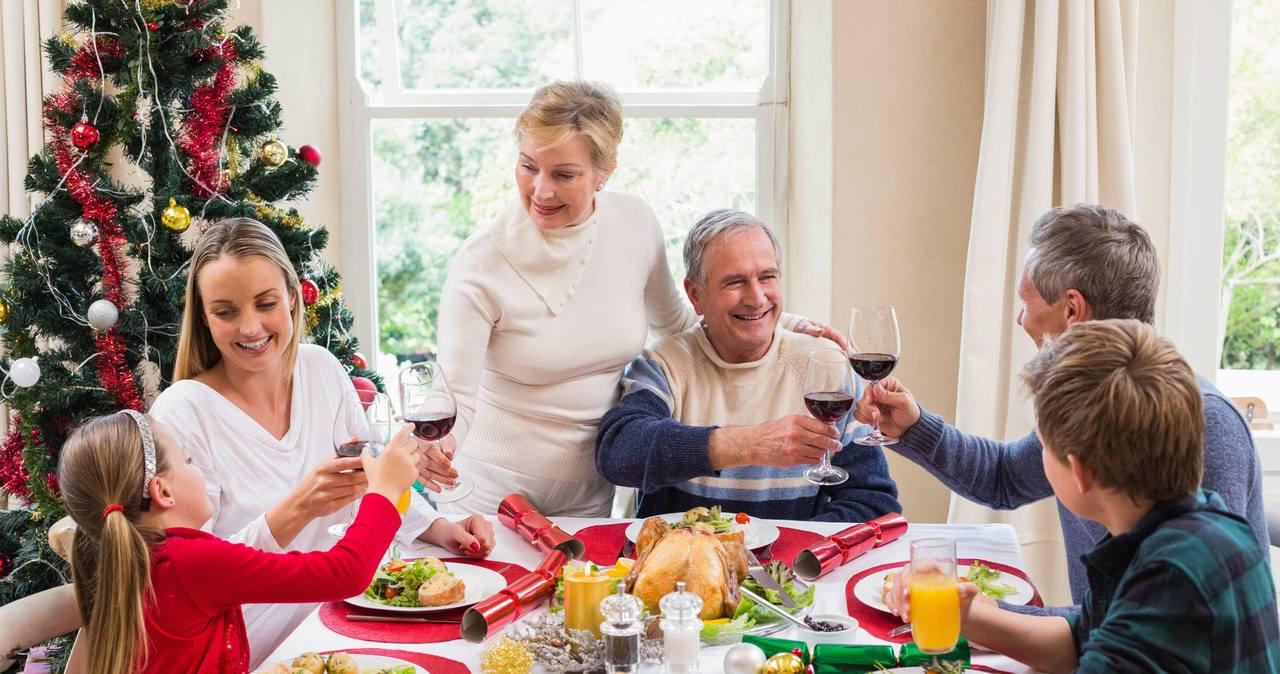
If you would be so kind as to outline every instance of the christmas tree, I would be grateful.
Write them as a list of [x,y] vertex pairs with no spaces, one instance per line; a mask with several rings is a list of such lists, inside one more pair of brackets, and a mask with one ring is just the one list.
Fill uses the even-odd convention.
[[349,333],[352,317],[342,299],[339,274],[319,258],[328,238],[325,228],[309,226],[286,202],[304,197],[315,184],[321,153],[310,145],[292,149],[279,138],[281,107],[273,98],[275,79],[256,65],[264,54],[250,27],[226,28],[227,0],[86,0],[65,8],[66,33],[43,45],[53,69],[64,78],[60,91],[43,101],[45,148],[29,161],[25,187],[39,201],[30,219],[0,218],[0,242],[12,244],[4,268],[8,286],[0,290],[0,321],[5,351],[0,393],[10,408],[10,430],[0,449],[0,490],[21,497],[27,507],[0,514],[0,605],[67,580],[66,565],[47,548],[47,528],[63,516],[56,471],[59,449],[71,431],[88,418],[126,408],[145,410],[148,401],[171,382],[190,248],[202,224],[230,217],[249,216],[269,225],[281,239],[301,278],[307,340],[325,346],[357,376],[381,388]]

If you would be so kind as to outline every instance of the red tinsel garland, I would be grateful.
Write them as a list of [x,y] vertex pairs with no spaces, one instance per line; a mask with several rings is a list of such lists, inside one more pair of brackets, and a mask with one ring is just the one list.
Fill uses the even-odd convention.
[[[59,124],[54,111],[71,112],[83,106],[83,102],[75,92],[75,84],[85,76],[73,71],[66,78],[63,91],[51,98],[44,115],[50,150],[72,198],[81,205],[84,219],[98,225],[99,239],[96,245],[103,268],[103,297],[121,309],[127,308],[123,291],[125,276],[119,252],[126,239],[117,219],[118,211],[116,203],[96,190],[97,177],[84,172],[68,144],[69,129]],[[94,342],[102,354],[95,363],[100,381],[122,407],[140,410],[144,409],[134,374],[127,366],[124,357],[124,344],[115,330],[111,329],[97,336]],[[93,45],[86,45],[72,60],[92,58],[96,67],[96,57]],[[100,39],[97,44],[100,51],[105,46]]]
[[15,414],[10,423],[9,432],[0,448],[0,492],[5,492],[26,500],[30,498],[30,490],[27,485],[28,476],[26,471],[23,457],[24,443],[19,429],[20,418]]
[[96,52],[90,44],[81,49],[72,57],[70,66],[67,70],[67,77],[73,79],[98,77],[103,74],[100,60],[104,62],[117,59],[123,58],[125,51],[122,45],[116,40],[107,36],[97,36],[96,43],[97,47]]
[[222,191],[223,185],[221,170],[221,141],[227,119],[230,113],[229,106],[230,95],[234,81],[236,51],[228,45],[221,47],[199,50],[196,54],[202,58],[223,60],[223,65],[210,83],[195,87],[190,98],[191,113],[186,117],[183,133],[177,144],[189,155],[191,161],[189,172],[195,182],[194,188],[197,195],[205,199]]

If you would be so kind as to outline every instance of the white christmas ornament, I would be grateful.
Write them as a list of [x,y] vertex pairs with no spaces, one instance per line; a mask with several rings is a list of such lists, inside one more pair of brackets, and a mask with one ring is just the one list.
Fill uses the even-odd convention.
[[740,643],[729,649],[725,656],[723,668],[726,674],[760,674],[766,663],[767,659],[762,649],[750,643]]
[[21,358],[13,361],[10,370],[10,377],[19,387],[29,387],[34,385],[38,380],[40,376],[40,368],[35,358]]
[[108,300],[104,299],[100,299],[92,303],[89,308],[87,314],[87,318],[90,325],[96,330],[105,330],[113,326],[118,320],[118,308]]

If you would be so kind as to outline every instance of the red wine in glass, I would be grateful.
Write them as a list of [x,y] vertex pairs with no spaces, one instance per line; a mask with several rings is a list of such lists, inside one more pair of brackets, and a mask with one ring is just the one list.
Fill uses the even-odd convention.
[[417,413],[404,416],[406,421],[415,425],[414,434],[426,440],[438,440],[449,434],[456,421],[456,414],[442,413],[431,414],[427,413]]
[[881,353],[871,353],[864,352],[851,354],[849,360],[854,372],[860,377],[870,382],[877,382],[888,376],[896,365],[898,359],[896,355]]
[[837,392],[816,392],[804,394],[805,404],[811,415],[824,423],[833,424],[846,415],[853,407],[855,400],[852,394]]

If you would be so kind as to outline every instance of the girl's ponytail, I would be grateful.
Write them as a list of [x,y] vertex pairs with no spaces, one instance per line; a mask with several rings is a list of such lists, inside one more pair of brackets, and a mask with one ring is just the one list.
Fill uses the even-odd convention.
[[[147,492],[143,434],[139,423],[125,413],[96,418],[74,433],[63,448],[59,466],[59,478],[68,512],[77,523],[72,555],[72,570],[78,603],[85,626],[89,657],[88,674],[113,674],[138,670],[146,660],[145,603],[150,587],[150,547],[161,539],[163,532],[138,524],[143,505],[143,494]],[[168,467],[164,452],[156,452],[155,473],[164,473]]]

